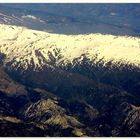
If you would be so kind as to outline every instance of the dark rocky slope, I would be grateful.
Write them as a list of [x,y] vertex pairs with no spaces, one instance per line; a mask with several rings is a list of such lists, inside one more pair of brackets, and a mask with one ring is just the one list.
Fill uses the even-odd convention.
[[[61,76],[63,86],[57,88],[59,89],[52,90],[55,94],[46,91],[47,87],[45,90],[24,85],[18,83],[11,79],[4,71],[1,67],[0,80],[0,116],[1,114],[0,126],[2,130],[1,132],[1,136],[139,136],[139,122],[140,124],[139,115],[139,111],[140,101],[131,94],[119,89],[112,86],[108,86],[94,81],[83,76],[76,74],[72,74],[72,76],[64,81],[63,80],[63,76]],[[61,74],[63,75],[63,71]],[[18,131],[20,128],[20,132]]]

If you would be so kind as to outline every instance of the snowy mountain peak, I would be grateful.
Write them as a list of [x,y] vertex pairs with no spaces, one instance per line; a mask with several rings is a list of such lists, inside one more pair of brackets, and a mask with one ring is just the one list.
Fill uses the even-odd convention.
[[74,35],[67,35],[53,34],[45,32],[32,30],[27,28],[0,24],[0,52],[6,55],[5,64],[10,63],[12,67],[18,68],[20,67],[26,70],[27,69],[32,67],[35,70],[41,69],[42,67],[47,65],[48,63],[57,66],[66,66],[70,64],[73,66],[76,64],[80,64],[85,59],[89,60],[92,64],[96,64],[98,62],[102,60],[105,66],[108,62],[112,61],[112,63],[131,64],[135,66],[140,67],[140,37],[118,36],[108,35],[96,34]]

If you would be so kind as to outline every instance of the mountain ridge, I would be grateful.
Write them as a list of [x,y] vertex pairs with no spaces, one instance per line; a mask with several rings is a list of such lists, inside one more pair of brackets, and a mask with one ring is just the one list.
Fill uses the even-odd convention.
[[[12,128],[12,135],[21,136],[19,135],[28,136],[76,136],[139,136],[139,109],[140,103],[138,94],[140,90],[139,86],[140,70],[140,58],[139,60],[140,41],[139,37],[119,36],[97,34],[81,35],[64,35],[52,34],[40,31],[32,30],[26,28],[9,25],[0,25],[0,56],[1,60],[0,75],[0,94],[1,98],[0,103],[1,110],[0,122],[1,128],[11,130]],[[19,133],[15,126],[18,126],[22,131]],[[26,134],[23,132],[23,126],[28,133]],[[38,130],[40,133],[33,134]],[[3,132],[2,131],[3,135],[9,135]],[[129,131],[123,131],[124,128]],[[13,127],[9,127],[12,123]],[[51,131],[55,129],[55,133]],[[20,119],[20,122],[15,121]],[[4,111],[6,108],[7,112]],[[16,107],[18,103],[18,108]]]
[[[139,37],[134,37],[106,35],[99,34],[79,35],[64,35],[52,34],[44,32],[26,29],[27,28],[12,26],[4,25],[0,25],[1,34],[0,35],[1,38],[0,51],[6,55],[6,59],[5,64],[8,63],[16,67],[16,68],[20,67],[25,70],[28,69],[28,66],[33,66],[33,70],[36,70],[38,68],[42,68],[47,63],[57,67],[58,66],[64,67],[71,64],[73,68],[74,65],[82,63],[83,59],[87,59],[90,63],[94,65],[99,62],[103,62],[104,67],[109,61],[121,67],[122,64],[132,65],[140,68],[140,60],[139,58],[140,54],[138,53],[140,49],[140,41]],[[12,50],[12,56],[10,54]],[[129,48],[129,53],[127,52]],[[7,46],[11,46],[10,48]],[[10,34],[7,33],[10,32]],[[26,33],[26,38],[25,36]]]

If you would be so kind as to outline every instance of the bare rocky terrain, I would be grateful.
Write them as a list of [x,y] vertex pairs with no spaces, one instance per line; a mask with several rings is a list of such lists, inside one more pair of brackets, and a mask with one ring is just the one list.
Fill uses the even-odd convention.
[[[140,137],[140,56],[139,19],[139,4],[105,5],[103,6],[99,4],[84,5],[80,4],[74,5],[68,5],[66,9],[64,4],[45,5],[15,4],[0,4],[0,131],[0,136],[5,137],[83,137]],[[100,14],[101,8],[105,14]],[[35,9],[37,5],[38,10]]]

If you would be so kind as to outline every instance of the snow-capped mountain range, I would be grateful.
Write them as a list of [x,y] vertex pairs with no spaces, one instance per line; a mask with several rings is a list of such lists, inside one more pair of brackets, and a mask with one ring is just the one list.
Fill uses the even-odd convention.
[[93,65],[101,61],[102,61],[104,66],[109,62],[118,65],[118,68],[122,64],[132,65],[140,68],[140,37],[122,36],[107,35],[97,34],[73,35],[54,34],[41,31],[37,31],[25,28],[26,27],[20,27],[0,24],[0,52],[4,54],[6,58],[5,57],[4,63],[9,64],[16,69],[19,68],[26,70],[31,67],[35,70],[41,69],[48,64],[55,66],[59,66],[64,67],[70,65],[73,67],[78,64],[82,63],[85,59],[89,61]]

